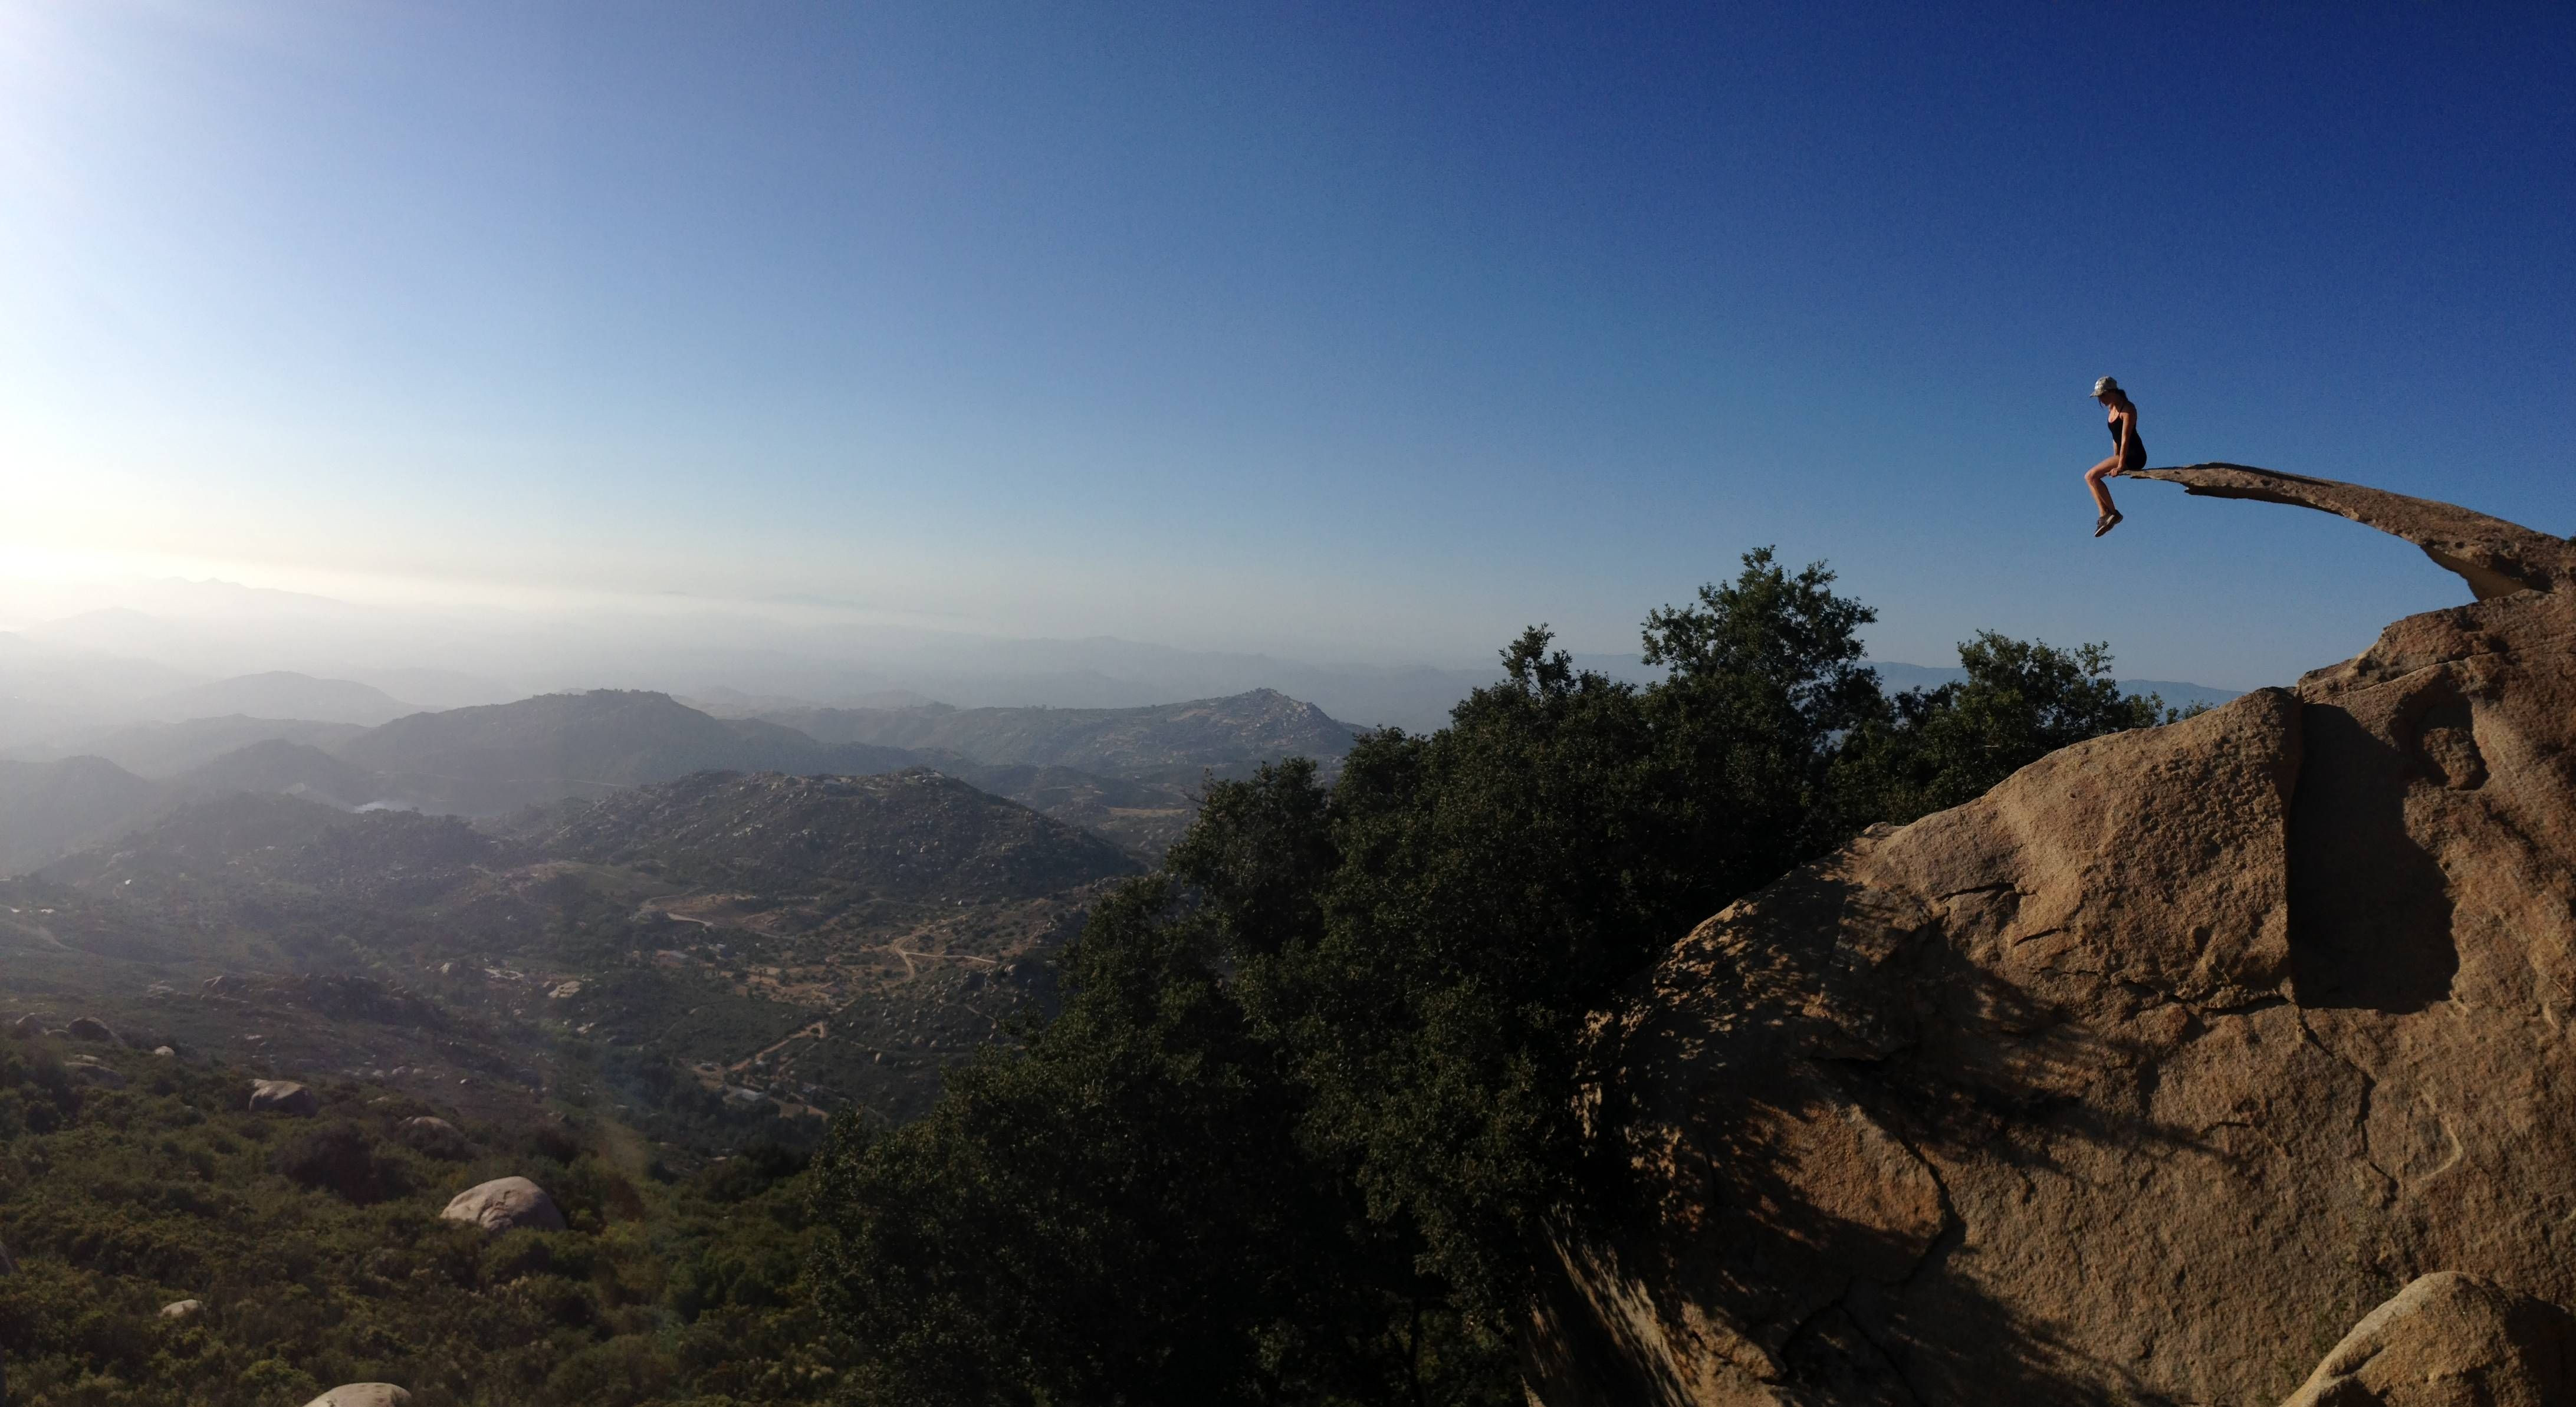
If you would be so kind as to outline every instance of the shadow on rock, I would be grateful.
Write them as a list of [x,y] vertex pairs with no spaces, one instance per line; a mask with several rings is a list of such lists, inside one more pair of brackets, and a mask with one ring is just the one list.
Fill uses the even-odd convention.
[[2410,786],[2417,784],[2422,765],[2374,735],[2342,707],[2311,703],[2304,719],[2307,760],[2292,807],[2289,832],[2290,933],[2295,1001],[2303,1007],[2412,1014],[2448,998],[2459,964],[2447,878],[2434,858],[2410,833],[2404,806]]

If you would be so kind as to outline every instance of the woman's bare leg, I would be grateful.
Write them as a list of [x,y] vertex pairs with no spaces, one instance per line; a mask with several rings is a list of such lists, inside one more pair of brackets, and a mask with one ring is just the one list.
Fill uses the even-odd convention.
[[2119,471],[2120,460],[2115,456],[2104,460],[2086,472],[2084,477],[2088,488],[2101,513],[2107,515],[2117,512],[2103,479]]

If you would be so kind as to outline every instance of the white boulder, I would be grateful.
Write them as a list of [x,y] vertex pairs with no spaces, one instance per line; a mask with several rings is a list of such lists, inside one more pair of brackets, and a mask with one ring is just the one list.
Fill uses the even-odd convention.
[[567,1228],[565,1219],[549,1194],[529,1179],[513,1176],[486,1182],[457,1195],[441,1213],[443,1219],[472,1223],[495,1233],[523,1227],[543,1231],[561,1231]]

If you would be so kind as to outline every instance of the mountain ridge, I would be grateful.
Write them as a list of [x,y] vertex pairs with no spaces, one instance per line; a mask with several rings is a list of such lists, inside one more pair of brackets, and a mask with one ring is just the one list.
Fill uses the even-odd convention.
[[1274,689],[1260,688],[1229,696],[1128,709],[1024,708],[956,708],[939,703],[892,709],[831,709],[767,710],[753,716],[799,729],[823,741],[861,743],[958,754],[985,765],[1060,767],[1133,780],[1192,780],[1204,770],[1236,771],[1297,754],[1330,761],[1346,753],[1359,729]]

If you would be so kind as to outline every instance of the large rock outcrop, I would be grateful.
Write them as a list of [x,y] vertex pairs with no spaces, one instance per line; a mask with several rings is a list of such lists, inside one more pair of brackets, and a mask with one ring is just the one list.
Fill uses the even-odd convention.
[[2566,1031],[2576,998],[2576,552],[2565,541],[2447,505],[2233,465],[2149,471],[2200,493],[2317,506],[2408,538],[2469,581],[2479,602],[2398,621],[2360,658],[2175,725],[2097,739],[2044,758],[1970,805],[1868,835],[1709,919],[1595,1024],[1585,1111],[1598,1146],[1628,1185],[1554,1238],[1558,1262],[1527,1339],[1529,1390],[1538,1404],[2279,1402],[2368,1310],[2420,1275],[2457,1270],[2560,1304],[2576,1302],[2576,1072]]
[[527,1178],[514,1176],[485,1182],[456,1195],[441,1213],[443,1219],[470,1223],[495,1232],[524,1228],[542,1231],[565,1231],[567,1223],[556,1203],[542,1187]]
[[319,1113],[319,1101],[309,1088],[297,1082],[257,1078],[252,1084],[247,1108],[254,1112],[273,1112],[299,1117],[311,1117]]
[[2455,1271],[2424,1276],[2367,1316],[2333,1348],[2300,1390],[2281,1407],[2558,1407],[2576,1401],[2576,1317],[2564,1309]]

